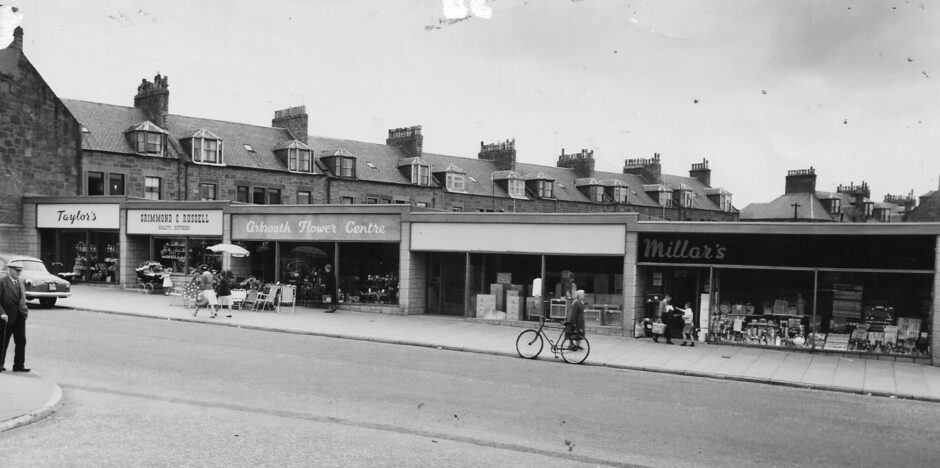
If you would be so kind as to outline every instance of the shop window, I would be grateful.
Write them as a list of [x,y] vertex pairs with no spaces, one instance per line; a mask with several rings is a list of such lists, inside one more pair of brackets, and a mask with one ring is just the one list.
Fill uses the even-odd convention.
[[145,184],[144,197],[145,199],[160,200],[161,198],[161,178],[157,177],[151,177],[147,176],[149,177],[145,177]]
[[313,169],[311,155],[311,151],[306,149],[296,148],[291,148],[287,150],[288,152],[288,167],[290,171],[295,172],[312,173]]
[[199,186],[200,200],[217,200],[217,185],[210,183],[200,183]]
[[344,196],[342,197],[341,198],[341,204],[354,204],[355,202],[354,197],[348,196]]
[[311,196],[311,192],[307,191],[297,191],[297,204],[310,204],[312,199]]
[[136,133],[136,147],[138,153],[154,155],[163,155],[164,141],[165,135],[156,132],[138,131]]
[[447,190],[452,191],[465,191],[465,175],[458,173],[446,173],[446,186]]
[[249,192],[249,186],[236,186],[236,201],[243,203],[250,203]]
[[110,173],[109,176],[109,195],[125,195],[125,190],[124,175],[117,173]]
[[267,198],[267,192],[266,188],[262,187],[254,187],[252,190],[252,204],[266,204]]
[[197,163],[214,164],[222,164],[222,145],[220,140],[205,138],[194,137],[192,140],[193,154],[193,161]]
[[281,189],[268,189],[268,204],[281,204]]
[[87,194],[90,196],[94,196],[105,195],[104,172],[89,171],[87,174]]

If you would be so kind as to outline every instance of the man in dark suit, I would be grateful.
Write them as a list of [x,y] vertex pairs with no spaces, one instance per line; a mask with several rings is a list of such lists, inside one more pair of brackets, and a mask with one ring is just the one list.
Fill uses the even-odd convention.
[[8,264],[8,276],[0,278],[0,318],[4,325],[4,332],[0,338],[0,372],[5,371],[5,362],[6,352],[11,336],[15,343],[13,366],[13,372],[29,372],[31,369],[24,367],[26,342],[25,327],[28,312],[26,301],[25,286],[19,278],[22,267],[16,264]]

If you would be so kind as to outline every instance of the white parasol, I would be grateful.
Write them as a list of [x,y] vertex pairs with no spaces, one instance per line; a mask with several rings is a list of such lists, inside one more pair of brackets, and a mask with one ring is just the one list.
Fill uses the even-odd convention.
[[219,253],[223,252],[231,254],[234,257],[244,257],[249,256],[249,251],[244,248],[237,245],[232,244],[228,244],[222,243],[223,244],[218,244],[208,247],[207,249],[213,252]]

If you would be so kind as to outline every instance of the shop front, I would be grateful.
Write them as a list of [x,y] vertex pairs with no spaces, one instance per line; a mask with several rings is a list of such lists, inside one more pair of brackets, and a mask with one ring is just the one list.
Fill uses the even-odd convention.
[[610,334],[623,334],[625,260],[627,215],[567,215],[412,213],[410,248],[414,264],[423,266],[426,313],[508,321],[537,320],[540,316],[563,319],[572,291],[583,289],[586,293],[586,327]]
[[299,304],[317,306],[337,305],[344,309],[389,312],[398,312],[400,301],[399,281],[403,214],[408,207],[391,207],[385,208],[350,206],[283,207],[232,206],[231,241],[247,248],[252,255],[243,259],[233,259],[232,269],[237,279],[248,278],[270,284],[278,283],[292,288]]
[[36,226],[39,232],[40,246],[40,257],[52,273],[75,283],[87,282],[106,283],[119,282],[120,264],[120,203],[112,200],[99,203],[91,200],[74,203],[37,203],[36,208]]
[[869,355],[887,359],[931,361],[935,307],[938,226],[912,225],[864,226],[780,224],[772,226],[752,224],[640,223],[638,227],[637,260],[639,294],[646,298],[643,318],[651,319],[662,297],[670,295],[674,306],[692,305],[700,338],[716,344],[767,347],[777,349]]
[[[133,202],[126,208],[126,234],[128,249],[129,266],[135,269],[158,262],[163,272],[181,275],[191,275],[202,265],[206,265],[220,272],[223,268],[223,259],[221,254],[210,251],[208,247],[223,242],[224,220],[224,208],[227,204],[208,202]],[[128,284],[133,284],[139,278],[128,278]]]

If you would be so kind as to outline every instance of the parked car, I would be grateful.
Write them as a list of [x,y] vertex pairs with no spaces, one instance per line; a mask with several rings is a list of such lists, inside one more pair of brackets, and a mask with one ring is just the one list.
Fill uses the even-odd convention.
[[20,274],[20,279],[26,287],[26,300],[38,299],[41,305],[48,308],[53,307],[59,298],[68,298],[71,294],[70,289],[71,283],[50,273],[40,259],[33,257],[11,254],[0,253],[0,275],[7,275],[7,268],[9,264],[19,265],[23,268]]

